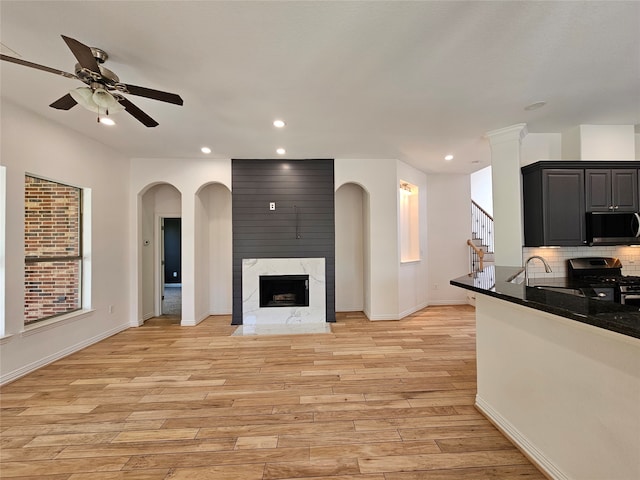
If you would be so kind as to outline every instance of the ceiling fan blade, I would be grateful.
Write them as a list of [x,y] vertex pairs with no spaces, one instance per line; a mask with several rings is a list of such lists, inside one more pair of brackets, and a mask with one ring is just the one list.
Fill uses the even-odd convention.
[[159,125],[157,122],[135,105],[125,98],[120,96],[117,98],[119,103],[124,106],[126,111],[142,123],[147,127],[155,127]]
[[64,110],[68,110],[77,104],[70,94],[66,94],[66,95],[57,100],[49,106],[56,109]]
[[97,62],[91,50],[91,48],[72,38],[61,35],[63,39],[74,55],[82,67],[96,73],[100,74],[100,70]]
[[0,60],[2,60],[40,70],[59,75],[63,76],[67,78],[77,79],[76,75],[63,71],[56,69],[48,67],[24,60],[14,57],[2,54],[0,54]]
[[152,99],[178,105],[183,105],[183,99],[179,95],[138,86],[126,84],[122,84],[126,87],[126,93],[127,93]]

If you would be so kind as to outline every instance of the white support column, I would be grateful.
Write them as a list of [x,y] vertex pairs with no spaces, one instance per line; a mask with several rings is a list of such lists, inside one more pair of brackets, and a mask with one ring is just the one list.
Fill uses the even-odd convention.
[[497,265],[506,266],[522,266],[523,227],[520,161],[521,142],[527,133],[526,124],[517,124],[512,126],[488,132],[486,136],[490,141],[492,170],[495,249],[495,261]]

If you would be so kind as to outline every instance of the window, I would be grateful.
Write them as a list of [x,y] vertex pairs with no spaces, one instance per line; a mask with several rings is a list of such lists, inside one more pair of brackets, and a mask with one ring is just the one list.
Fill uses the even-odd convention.
[[49,180],[25,175],[25,325],[82,309],[81,287],[82,280],[82,189]]

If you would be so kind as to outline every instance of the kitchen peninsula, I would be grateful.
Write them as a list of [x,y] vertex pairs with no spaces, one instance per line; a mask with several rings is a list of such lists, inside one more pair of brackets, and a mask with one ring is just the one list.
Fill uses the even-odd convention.
[[476,406],[538,465],[550,477],[556,479],[623,479],[640,478],[640,315],[636,308],[585,296],[564,278],[536,278],[532,284],[517,283],[519,267],[486,267],[483,272],[454,279],[450,284],[476,292],[477,366],[477,385]]

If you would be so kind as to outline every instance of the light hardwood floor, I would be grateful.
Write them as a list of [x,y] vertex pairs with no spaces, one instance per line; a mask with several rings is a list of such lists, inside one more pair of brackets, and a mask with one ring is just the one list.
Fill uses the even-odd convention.
[[230,337],[235,328],[229,325],[229,317],[211,317],[195,327],[180,327],[164,320],[150,320],[143,327],[127,330],[1,388],[1,477],[46,480],[198,480],[203,479],[428,480],[544,479],[543,475],[474,408],[475,380],[474,310],[467,306],[429,307],[399,322],[370,322],[360,314],[339,314],[332,334]]

